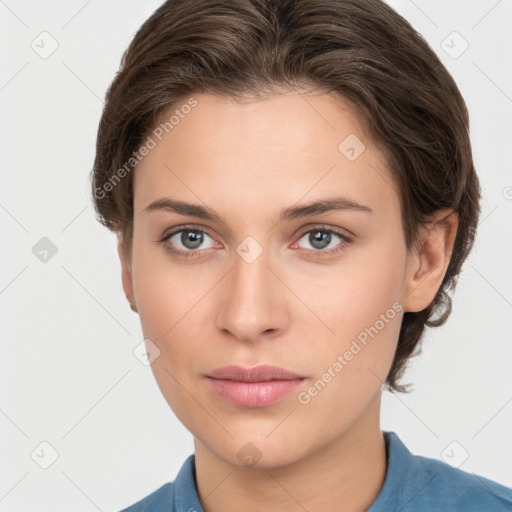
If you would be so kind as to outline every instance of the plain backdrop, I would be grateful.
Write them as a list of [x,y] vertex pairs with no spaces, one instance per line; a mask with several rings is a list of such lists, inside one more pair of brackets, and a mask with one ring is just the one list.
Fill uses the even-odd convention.
[[[141,364],[131,352],[143,340],[138,317],[129,308],[122,291],[115,236],[96,222],[89,198],[88,178],[95,152],[95,136],[106,90],[119,66],[121,55],[144,20],[161,4],[156,0],[80,0],[56,1],[0,0],[0,109],[1,149],[0,220],[1,230],[0,273],[1,354],[0,359],[0,511],[116,511],[141,499],[164,483],[173,480],[186,457],[193,452],[192,437],[170,411],[148,367]],[[512,92],[511,49],[512,1],[393,0],[389,1],[429,42],[457,81],[469,107],[474,156],[484,195],[478,238],[455,291],[453,314],[445,326],[426,332],[422,355],[413,361],[402,382],[414,382],[414,391],[406,395],[383,394],[382,429],[395,431],[413,453],[443,460],[448,452],[461,468],[512,487],[512,384],[511,380],[512,256]]]

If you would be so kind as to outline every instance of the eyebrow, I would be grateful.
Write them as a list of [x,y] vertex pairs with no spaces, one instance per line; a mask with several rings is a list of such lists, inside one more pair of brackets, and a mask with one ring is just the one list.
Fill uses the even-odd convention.
[[[359,211],[374,214],[374,211],[368,206],[360,204],[346,197],[334,197],[320,200],[297,206],[293,206],[283,209],[280,213],[278,222],[300,218],[333,211]],[[160,211],[166,211],[188,216],[192,216],[208,220],[214,220],[224,223],[224,221],[218,213],[208,207],[198,205],[176,200],[166,197],[154,201],[147,206],[143,211],[147,212]]]

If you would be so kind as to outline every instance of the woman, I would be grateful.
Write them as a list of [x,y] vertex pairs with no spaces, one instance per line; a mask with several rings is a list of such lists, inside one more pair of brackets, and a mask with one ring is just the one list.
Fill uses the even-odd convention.
[[317,510],[372,511],[505,510],[512,505],[511,489],[435,460],[412,455],[394,432],[382,432],[379,425],[381,390],[407,391],[399,380],[426,327],[442,325],[452,311],[449,294],[472,247],[479,216],[480,187],[472,159],[466,107],[454,81],[425,41],[396,12],[378,0],[177,0],[165,2],[139,30],[123,58],[122,67],[108,92],[98,134],[92,189],[99,220],[117,234],[123,287],[132,309],[140,315],[148,361],[167,404],[194,437],[195,453],[186,460],[175,481],[164,485],[126,511],[268,511]]

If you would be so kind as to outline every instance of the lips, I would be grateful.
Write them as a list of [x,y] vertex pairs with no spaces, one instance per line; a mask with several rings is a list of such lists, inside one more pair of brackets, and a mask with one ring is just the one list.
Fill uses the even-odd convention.
[[249,408],[264,407],[276,403],[300,387],[306,379],[306,377],[279,367],[267,365],[262,365],[251,368],[245,368],[238,366],[228,366],[211,371],[206,377],[212,390],[223,399],[232,404]]
[[305,376],[294,373],[277,366],[267,365],[262,365],[251,368],[244,368],[240,366],[231,365],[213,370],[207,375],[211,378],[225,380],[231,380],[241,382],[264,382],[277,380],[279,381],[301,379],[305,378]]

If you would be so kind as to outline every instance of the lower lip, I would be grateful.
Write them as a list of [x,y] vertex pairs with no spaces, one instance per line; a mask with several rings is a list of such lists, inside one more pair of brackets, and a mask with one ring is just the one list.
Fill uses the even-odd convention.
[[215,391],[229,402],[237,405],[254,408],[267,406],[275,403],[285,396],[291,393],[301,385],[305,379],[283,380],[276,380],[261,382],[246,382],[208,378],[207,379]]

